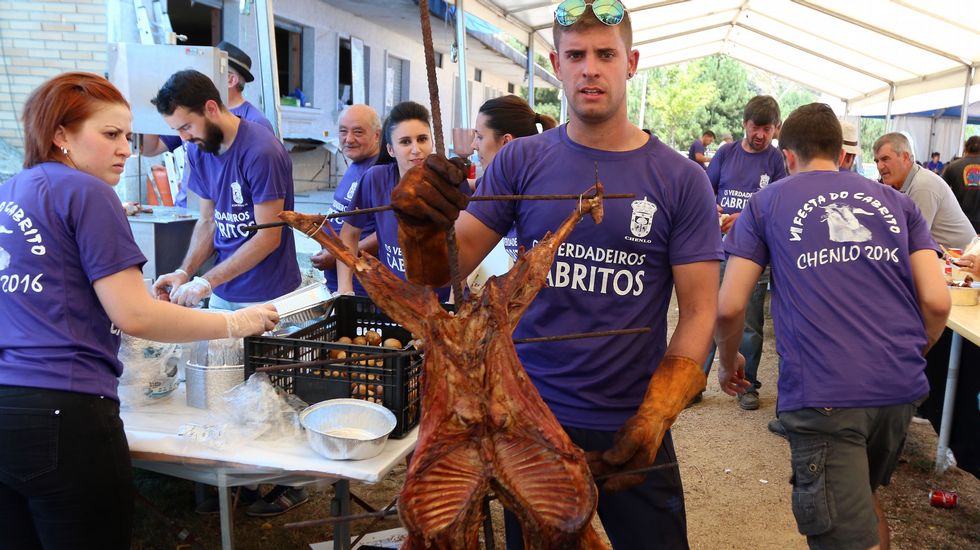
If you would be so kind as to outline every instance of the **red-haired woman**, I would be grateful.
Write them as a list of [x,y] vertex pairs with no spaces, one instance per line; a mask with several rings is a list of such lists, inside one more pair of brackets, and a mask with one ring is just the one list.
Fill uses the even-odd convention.
[[129,548],[132,527],[133,495],[129,451],[119,412],[117,385],[122,366],[117,357],[121,332],[158,341],[178,342],[254,334],[273,327],[278,317],[273,306],[261,305],[224,316],[193,310],[154,300],[145,289],[140,268],[147,261],[137,247],[119,201],[111,187],[118,182],[130,153],[131,108],[118,90],[102,77],[86,73],[66,73],[48,80],[30,95],[24,107],[25,169],[0,186],[0,336],[0,530],[5,548]]

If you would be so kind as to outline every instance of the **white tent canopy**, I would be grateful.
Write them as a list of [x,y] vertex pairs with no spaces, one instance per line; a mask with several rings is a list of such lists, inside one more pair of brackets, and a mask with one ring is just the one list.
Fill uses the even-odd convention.
[[[963,102],[965,85],[972,84],[972,73],[980,62],[980,34],[972,24],[980,20],[980,2],[956,0],[666,0],[624,0],[632,19],[635,47],[641,52],[640,68],[667,65],[712,55],[724,55],[840,99],[846,104],[850,114],[884,114],[892,107],[904,112],[944,107]],[[552,46],[551,28],[556,1],[532,0],[475,0],[477,4],[519,28],[533,32],[536,40]]]

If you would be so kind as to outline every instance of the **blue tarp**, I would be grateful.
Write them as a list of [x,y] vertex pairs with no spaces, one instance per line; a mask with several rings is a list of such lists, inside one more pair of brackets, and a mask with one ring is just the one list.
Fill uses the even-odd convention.
[[[950,107],[939,109],[910,113],[897,113],[892,116],[908,116],[934,118],[940,117],[943,118],[953,118],[957,119],[961,118],[962,104]],[[974,102],[969,110],[967,124],[980,124],[980,115],[976,111],[980,108],[980,104]],[[885,115],[876,115],[874,116],[865,116],[862,118],[885,119]]]

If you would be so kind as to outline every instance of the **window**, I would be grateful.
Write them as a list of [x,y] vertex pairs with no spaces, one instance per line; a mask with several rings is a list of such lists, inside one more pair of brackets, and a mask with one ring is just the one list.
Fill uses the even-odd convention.
[[515,89],[515,85],[512,83],[508,83],[507,88],[507,93],[510,94],[514,94]]
[[476,82],[482,82],[482,70],[480,69],[474,69],[474,79],[472,79]]
[[439,52],[434,52],[435,60],[435,66],[438,68],[443,68],[443,53]]
[[167,9],[173,31],[178,34],[187,36],[187,40],[179,43],[183,45],[204,46],[213,46],[222,40],[222,0],[168,0]]
[[360,39],[353,37],[347,38],[341,37],[339,41],[338,78],[338,106],[356,104],[369,104],[370,79],[370,48],[364,45]]
[[405,60],[389,54],[386,57],[384,115],[387,116],[388,112],[397,104],[408,99],[409,79],[409,62]]
[[275,24],[275,41],[277,58],[279,91],[281,96],[287,96],[293,94],[298,89],[303,89],[303,28],[299,25],[276,19]]

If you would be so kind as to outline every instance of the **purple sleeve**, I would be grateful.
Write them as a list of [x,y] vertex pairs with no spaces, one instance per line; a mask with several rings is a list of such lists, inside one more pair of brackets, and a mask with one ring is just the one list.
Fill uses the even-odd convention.
[[133,266],[141,267],[147,261],[135,242],[130,227],[118,198],[108,185],[85,186],[69,203],[70,212],[68,217],[72,222],[81,262],[87,278],[91,282],[119,272]]
[[915,203],[910,199],[904,201],[906,206],[906,215],[908,227],[909,254],[922,250],[932,250],[937,252],[937,256],[942,254],[931,233],[930,228],[928,224]]
[[773,173],[774,175],[771,180],[770,184],[783,178],[788,175],[786,171],[785,163],[781,151],[776,150],[778,152],[774,155],[773,168]]
[[714,198],[708,185],[704,171],[691,164],[685,163],[685,167],[690,167],[689,176],[679,186],[680,199],[676,211],[672,215],[674,222],[670,235],[669,248],[669,259],[672,266],[710,260],[721,260],[723,256],[721,250],[720,233],[718,229],[718,217]]
[[288,156],[277,141],[273,141],[266,147],[259,148],[246,159],[245,170],[246,176],[251,186],[254,203],[258,204],[274,200],[285,198],[293,184],[291,162]]
[[[505,148],[501,150],[490,164],[479,182],[474,196],[521,194],[509,175],[512,162],[511,153],[516,148]],[[470,203],[467,211],[486,226],[502,236],[507,235],[516,220],[516,213],[517,201],[483,201]]]
[[714,193],[717,194],[720,181],[721,169],[722,165],[726,159],[729,148],[727,145],[723,145],[716,152],[710,163],[708,164],[707,175]]
[[757,192],[739,215],[724,241],[724,250],[728,254],[748,259],[764,267],[769,264],[770,258],[769,250],[765,240],[765,221],[760,214],[760,210],[765,210],[760,206],[765,200],[764,196],[761,201]]
[[159,138],[161,142],[163,142],[169,151],[172,152],[178,148],[182,145],[182,139],[178,136],[161,135]]
[[[370,169],[363,175],[359,184],[350,202],[349,210],[369,208],[381,205],[375,204],[374,198],[370,190],[382,183],[382,176],[384,173],[384,165],[379,165]],[[344,222],[358,228],[363,232],[372,231],[376,231],[374,219],[374,214],[361,214],[359,215],[344,217]]]
[[213,201],[211,194],[205,185],[201,171],[202,161],[202,153],[199,148],[189,148],[185,165],[185,170],[187,173],[187,187],[192,191],[205,200]]
[[275,133],[271,123],[261,112],[254,108],[249,110],[249,115],[245,119],[256,123],[267,129],[274,134]]

